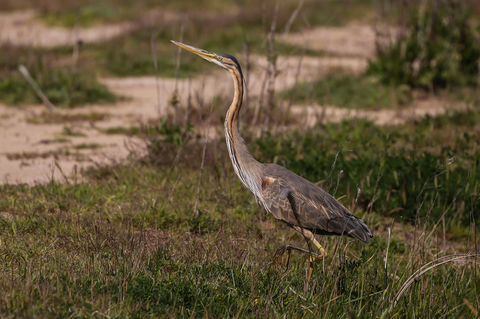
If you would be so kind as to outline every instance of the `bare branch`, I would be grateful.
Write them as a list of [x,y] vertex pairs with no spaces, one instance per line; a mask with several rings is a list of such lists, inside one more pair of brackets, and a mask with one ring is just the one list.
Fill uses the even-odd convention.
[[48,111],[52,112],[56,112],[57,111],[56,107],[52,104],[42,91],[38,85],[35,81],[31,76],[28,70],[24,65],[20,65],[18,69],[19,71],[29,83],[32,87],[37,95],[42,101],[45,106],[47,107]]

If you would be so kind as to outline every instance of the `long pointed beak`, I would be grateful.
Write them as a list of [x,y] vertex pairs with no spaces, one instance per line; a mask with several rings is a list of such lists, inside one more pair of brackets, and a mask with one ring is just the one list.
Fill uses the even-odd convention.
[[216,57],[218,55],[213,52],[208,51],[198,48],[188,45],[178,42],[171,40],[171,42],[180,47],[198,55],[207,60],[210,61]]

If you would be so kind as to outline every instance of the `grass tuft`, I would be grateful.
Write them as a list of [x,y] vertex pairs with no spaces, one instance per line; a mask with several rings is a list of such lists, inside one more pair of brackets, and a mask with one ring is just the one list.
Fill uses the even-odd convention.
[[66,123],[87,122],[93,122],[102,121],[109,117],[106,113],[91,112],[91,113],[65,114],[58,112],[44,112],[34,115],[29,115],[26,119],[27,123],[36,124],[62,124]]
[[333,106],[358,109],[395,108],[411,100],[411,90],[406,86],[402,86],[398,87],[383,85],[371,77],[361,76],[361,77],[345,74],[330,74],[325,77],[310,83],[306,82],[299,83],[295,89],[290,89],[283,93],[284,97],[289,98],[294,94],[293,101],[303,103],[313,103],[325,106],[333,105]]

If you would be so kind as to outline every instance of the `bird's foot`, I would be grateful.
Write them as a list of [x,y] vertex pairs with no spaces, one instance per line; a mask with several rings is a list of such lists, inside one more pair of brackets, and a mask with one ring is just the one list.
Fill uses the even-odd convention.
[[277,265],[282,263],[283,256],[286,252],[287,254],[285,262],[283,268],[284,268],[284,272],[287,272],[289,268],[290,255],[292,250],[294,250],[302,252],[308,254],[310,254],[310,264],[312,264],[313,260],[318,259],[323,259],[327,256],[325,252],[323,252],[323,256],[303,248],[294,245],[288,244],[289,245],[285,245],[278,247],[275,253],[272,262],[268,265],[273,264],[276,269]]
[[[322,260],[326,258],[327,254],[325,250],[320,246],[320,250],[321,254],[315,253],[303,248],[293,245],[289,244],[278,247],[275,253],[272,261],[266,266],[273,264],[276,269],[279,264],[284,268],[284,273],[288,271],[291,251],[294,250],[305,253],[310,255],[309,260],[309,265],[307,269],[306,279],[304,287],[304,291],[307,292],[309,288],[309,284],[311,280],[313,274],[314,264],[315,260]],[[284,253],[287,253],[285,263],[282,265],[282,261]]]

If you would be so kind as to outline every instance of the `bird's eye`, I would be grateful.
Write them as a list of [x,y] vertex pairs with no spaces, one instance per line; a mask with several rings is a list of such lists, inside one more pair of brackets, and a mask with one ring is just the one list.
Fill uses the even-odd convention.
[[223,59],[223,57],[219,56],[216,57],[218,61],[222,61]]

